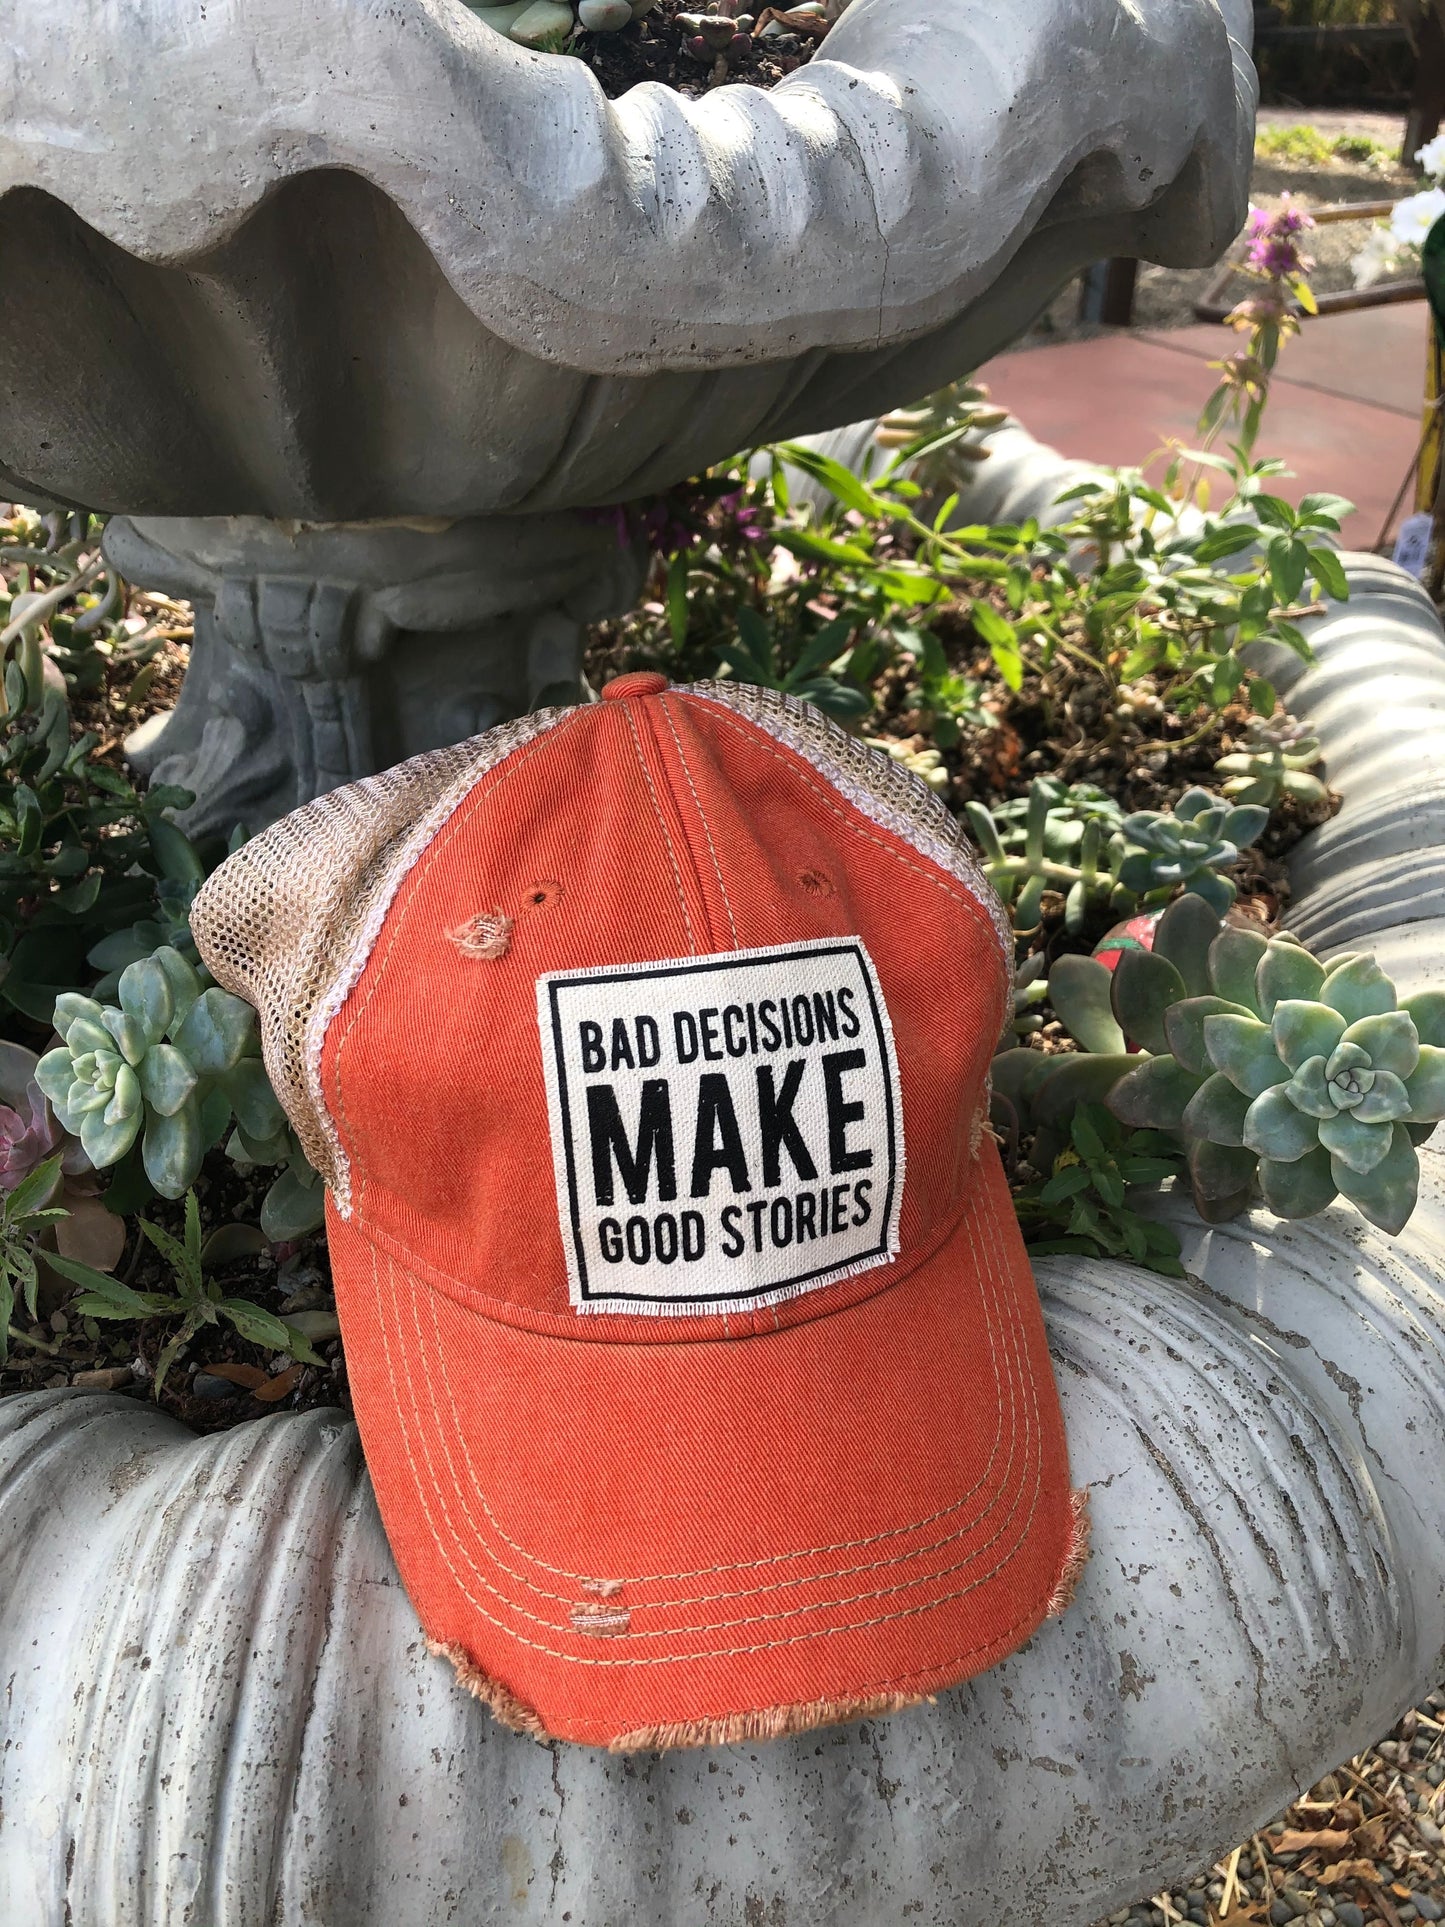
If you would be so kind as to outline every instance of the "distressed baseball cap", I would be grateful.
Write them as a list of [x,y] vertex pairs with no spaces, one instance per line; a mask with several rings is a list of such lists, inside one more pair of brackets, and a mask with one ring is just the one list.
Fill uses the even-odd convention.
[[1011,1002],[1008,924],[955,820],[925,784],[803,703],[727,681],[680,686],[641,672],[611,681],[595,704],[539,712],[320,797],[247,842],[203,887],[192,915],[199,950],[220,983],[257,1005],[270,1079],[328,1192],[328,1241],[354,1405],[384,1525],[428,1641],[503,1721],[527,1731],[620,1750],[754,1739],[899,1709],[995,1664],[1065,1606],[1085,1557],[1086,1511],[1074,1493],[1037,1295],[987,1121],[989,1061]]

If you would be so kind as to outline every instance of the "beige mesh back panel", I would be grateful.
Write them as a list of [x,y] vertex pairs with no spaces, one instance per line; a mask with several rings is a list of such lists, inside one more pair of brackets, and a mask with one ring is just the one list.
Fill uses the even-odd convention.
[[[266,1070],[307,1155],[328,1184],[343,1216],[350,1214],[350,1176],[342,1145],[324,1102],[319,1068],[326,1029],[360,977],[404,877],[475,784],[506,757],[541,734],[582,716],[576,709],[544,710],[326,794],[269,827],[221,866],[199,893],[190,919],[199,951],[220,984],[258,1007]],[[847,734],[818,710],[781,694],[727,682],[688,685],[678,692],[726,707],[814,766],[866,819],[896,835],[965,887],[990,916],[1011,968],[1012,937],[1006,916],[957,820],[922,781],[893,760]]]
[[349,1173],[337,1132],[324,1106],[319,1063],[326,1027],[359,977],[396,893],[418,857],[476,783],[508,754],[578,714],[572,709],[546,709],[323,795],[270,826],[225,862],[203,886],[190,917],[197,947],[219,984],[257,1006],[267,1073],[309,1159],[324,1178],[344,1216],[350,1211]]

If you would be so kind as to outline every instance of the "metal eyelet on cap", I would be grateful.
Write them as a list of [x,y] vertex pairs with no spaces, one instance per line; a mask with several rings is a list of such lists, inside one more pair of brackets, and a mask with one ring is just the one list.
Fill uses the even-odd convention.
[[670,686],[669,678],[657,671],[635,671],[612,678],[601,689],[601,698],[605,701],[620,701],[632,698],[658,695],[665,692]]

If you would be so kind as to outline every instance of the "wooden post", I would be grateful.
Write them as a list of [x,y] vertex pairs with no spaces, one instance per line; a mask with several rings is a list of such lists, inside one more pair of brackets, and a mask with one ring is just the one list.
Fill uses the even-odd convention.
[[1412,165],[1415,153],[1438,133],[1445,113],[1445,0],[1418,0],[1410,24],[1416,58],[1416,79],[1407,121],[1401,159],[1405,165]]
[[1111,326],[1126,327],[1132,325],[1134,299],[1139,263],[1134,258],[1113,258],[1091,265],[1081,278],[1078,319]]

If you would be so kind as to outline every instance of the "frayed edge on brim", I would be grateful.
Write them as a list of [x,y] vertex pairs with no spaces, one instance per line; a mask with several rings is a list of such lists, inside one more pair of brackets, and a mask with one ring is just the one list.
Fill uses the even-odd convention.
[[487,1706],[495,1719],[505,1727],[543,1740],[551,1737],[537,1713],[481,1669],[460,1644],[440,1642],[428,1639],[427,1648],[432,1655],[447,1659],[453,1667],[458,1685]]
[[935,1694],[889,1693],[862,1699],[823,1700],[762,1708],[722,1717],[632,1730],[613,1739],[608,1747],[609,1752],[658,1751],[780,1738],[824,1726],[892,1713],[917,1705],[934,1703]]
[[1067,1553],[1056,1584],[1048,1599],[1044,1615],[1046,1619],[1062,1615],[1071,1604],[1088,1561],[1090,1547],[1091,1525],[1088,1487],[1071,1490],[1071,1527]]

